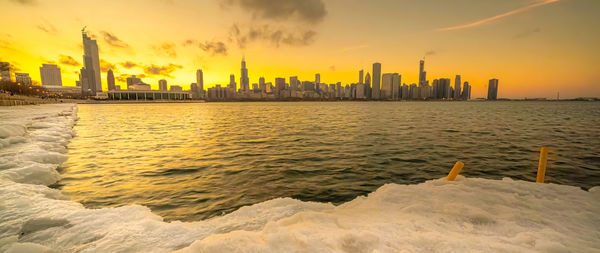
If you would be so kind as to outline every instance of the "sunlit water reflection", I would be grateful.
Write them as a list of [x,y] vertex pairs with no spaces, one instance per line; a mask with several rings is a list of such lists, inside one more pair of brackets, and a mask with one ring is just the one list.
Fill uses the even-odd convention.
[[449,171],[455,161],[460,160],[466,164],[461,175],[497,179],[504,177],[531,181],[535,180],[540,146],[551,146],[546,178],[548,182],[580,186],[584,188],[600,185],[600,103],[586,102],[311,102],[280,103],[267,103],[144,104],[128,105],[79,105],[79,121],[75,129],[78,135],[69,145],[69,160],[61,168],[63,179],[56,185],[74,200],[93,208],[139,204],[147,206],[167,220],[199,220],[233,211],[240,207],[279,197],[291,197],[306,201],[342,203],[373,191],[385,183],[411,184],[442,177]]

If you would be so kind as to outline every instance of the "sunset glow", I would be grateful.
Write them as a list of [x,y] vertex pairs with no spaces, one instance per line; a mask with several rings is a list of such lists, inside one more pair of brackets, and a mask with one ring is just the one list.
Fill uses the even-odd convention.
[[39,67],[46,62],[58,64],[62,72],[63,86],[74,86],[82,63],[81,30],[85,25],[89,35],[97,39],[102,68],[102,87],[106,90],[106,70],[113,69],[118,85],[124,85],[124,77],[133,74],[140,75],[156,90],[160,78],[188,89],[195,80],[195,69],[204,69],[205,88],[228,83],[230,73],[240,78],[240,59],[245,55],[251,84],[264,76],[270,83],[277,77],[298,76],[300,80],[314,80],[315,73],[320,73],[323,83],[357,83],[360,68],[370,73],[372,62],[382,62],[382,73],[396,72],[402,75],[402,83],[410,84],[418,81],[418,61],[425,58],[429,78],[452,78],[458,74],[473,85],[473,98],[484,97],[488,79],[500,78],[500,97],[514,98],[533,97],[570,97],[600,96],[600,35],[599,0],[534,0],[480,1],[472,0],[450,1],[412,1],[307,0],[301,6],[295,1],[276,1],[217,0],[211,1],[176,0],[86,1],[62,0],[0,0],[3,11],[0,33],[0,61],[10,62],[17,71],[29,73],[33,80],[40,82]]

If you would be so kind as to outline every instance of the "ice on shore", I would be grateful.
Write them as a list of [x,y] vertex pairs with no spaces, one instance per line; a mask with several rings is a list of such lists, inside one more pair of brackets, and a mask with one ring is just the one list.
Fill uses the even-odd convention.
[[132,205],[115,208],[89,209],[71,201],[57,190],[46,187],[60,179],[55,169],[67,159],[65,146],[74,135],[72,128],[77,120],[76,113],[77,107],[73,105],[43,105],[0,108],[0,252],[284,252],[600,252],[600,187],[594,187],[589,192],[576,187],[550,184],[539,184],[508,179],[498,180],[459,177],[456,182],[447,182],[443,179],[412,185],[387,184],[370,194],[338,206],[325,203],[304,202],[288,198],[275,199],[242,208],[230,214],[198,222],[165,222],[145,206]]

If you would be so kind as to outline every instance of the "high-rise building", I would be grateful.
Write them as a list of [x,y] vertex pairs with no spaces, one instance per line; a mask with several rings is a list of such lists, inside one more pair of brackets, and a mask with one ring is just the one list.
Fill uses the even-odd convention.
[[488,94],[487,99],[490,100],[497,100],[498,88],[498,79],[494,79],[496,78],[489,80],[488,90]]
[[196,83],[198,87],[199,91],[202,94],[200,95],[204,95],[204,91],[205,91],[204,87],[203,76],[203,71],[200,69],[198,69],[196,73]]
[[190,86],[190,91],[193,95],[193,98],[197,98],[196,95],[197,97],[198,91],[198,87],[196,83],[191,83]]
[[381,64],[379,63],[373,63],[372,87],[371,98],[374,99],[380,99],[380,95],[381,75]]
[[397,100],[401,99],[401,75],[397,74],[399,73],[394,73],[392,77],[392,98],[393,100]]
[[107,73],[107,79],[106,77],[107,83],[107,87],[109,91],[116,90],[114,74],[111,68]]
[[295,91],[300,90],[300,85],[298,79],[298,77],[297,76],[293,76],[289,78],[290,85],[290,89]]
[[456,75],[455,79],[454,94],[454,99],[459,99],[461,95],[461,75]]
[[102,92],[102,87],[101,83],[100,72],[99,58],[97,41],[90,38],[86,33],[85,28],[82,30],[83,46],[84,51],[83,60],[83,67],[80,72],[80,80],[82,84],[82,93],[90,95],[94,95],[98,92]]
[[432,83],[432,93],[430,97],[434,99],[439,99],[442,97],[438,97],[439,93],[438,91],[439,89],[439,81],[438,79],[434,79]]
[[18,83],[25,85],[32,85],[32,81],[28,73],[15,73],[15,82]]
[[401,90],[401,98],[404,100],[406,100],[410,98],[409,87],[408,85],[404,84],[403,83]]
[[259,80],[259,88],[262,92],[266,92],[267,88],[266,86],[265,79],[264,77],[260,77]]
[[426,71],[424,69],[424,60],[420,60],[419,73],[419,81],[418,85],[419,87],[424,85],[428,85],[426,77]]
[[126,78],[127,88],[128,90],[131,85],[133,85],[143,83],[140,78],[136,77],[136,75],[131,75],[131,77]]
[[438,93],[437,98],[440,99],[450,99],[451,87],[450,85],[451,81],[449,78],[440,78],[438,82]]
[[230,81],[227,87],[228,88],[235,90],[233,91],[237,90],[237,85],[235,81],[235,77],[234,74],[231,74],[230,77]]
[[7,62],[0,62],[0,81],[4,81],[9,82],[11,81],[10,70],[10,64]]
[[[168,90],[167,85],[167,81],[165,79],[161,79],[161,81],[160,79],[158,83],[159,85],[159,90],[162,91],[166,91]],[[200,89],[199,87],[198,85],[198,89]]]
[[463,88],[462,91],[462,99],[467,100],[469,100],[471,97],[471,87],[468,82],[464,82]]
[[62,86],[62,81],[60,68],[58,68],[58,66],[54,64],[43,64],[41,68],[40,66],[40,71],[41,81],[43,86]]
[[379,98],[382,99],[391,99],[393,95],[393,78],[394,74],[397,75],[399,74],[395,73],[384,73],[382,76],[382,82],[380,94]]
[[359,72],[359,84],[363,84],[363,80],[364,70],[361,69]]
[[321,82],[320,74],[318,73],[316,74],[315,75],[315,86],[318,86]]
[[241,67],[240,88],[241,90],[245,91],[249,91],[250,89],[249,79],[248,74],[248,69],[246,68],[246,64],[245,57],[242,58]]

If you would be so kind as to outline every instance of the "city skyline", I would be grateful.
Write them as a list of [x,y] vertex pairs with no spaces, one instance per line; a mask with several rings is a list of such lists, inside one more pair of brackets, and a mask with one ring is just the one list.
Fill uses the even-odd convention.
[[[86,24],[91,37],[98,42],[102,89],[107,90],[106,73],[111,68],[119,86],[131,75],[138,76],[158,90],[158,80],[165,79],[169,85],[179,85],[187,89],[196,81],[195,71],[202,68],[204,76],[204,89],[229,83],[229,75],[234,74],[240,82],[239,59],[244,56],[248,62],[248,86],[259,82],[260,76],[272,83],[278,77],[313,81],[316,73],[320,73],[322,82],[350,84],[358,82],[356,74],[361,69],[372,75],[372,63],[381,62],[381,73],[398,73],[405,84],[421,83],[416,63],[424,57],[427,61],[426,78],[431,86],[433,79],[454,78],[459,75],[473,86],[473,97],[486,97],[489,78],[500,78],[502,83],[499,98],[554,97],[558,91],[562,97],[600,96],[598,81],[599,51],[592,46],[600,37],[593,29],[600,22],[591,15],[600,5],[592,1],[518,1],[478,5],[477,11],[462,11],[455,5],[447,6],[434,1],[398,3],[379,1],[376,6],[365,6],[365,23],[353,23],[347,15],[354,13],[338,1],[309,1],[311,9],[303,9],[291,1],[275,7],[258,6],[257,1],[204,2],[200,5],[190,1],[151,1],[131,17],[157,14],[164,22],[149,22],[157,27],[150,32],[147,24],[131,30],[132,24],[113,22],[124,18],[118,14],[120,8],[135,6],[140,2],[87,2],[57,1],[53,6],[41,1],[25,2],[2,0],[9,13],[0,19],[9,19],[26,12],[35,17],[7,28],[0,40],[0,61],[8,61],[22,72],[29,73],[33,80],[40,80],[39,68],[44,64],[58,64],[62,71],[63,86],[74,86],[80,70],[83,66],[81,38],[76,35]],[[389,22],[391,14],[382,7],[403,7],[427,14],[419,23],[404,14],[399,23]],[[572,9],[577,9],[576,16],[560,26],[553,27],[552,17],[560,14],[573,16]],[[106,16],[77,14],[76,10],[93,5]],[[247,36],[251,31],[264,35],[280,34],[278,40],[268,40],[263,36],[253,39]],[[179,24],[204,24],[199,32],[190,33]],[[457,10],[461,18],[452,17],[440,11],[442,7]],[[337,31],[349,29],[361,34],[360,39]],[[289,33],[295,25],[309,38]],[[175,18],[176,14],[189,14],[197,10],[197,16]],[[564,35],[573,35],[577,42],[564,41]],[[574,28],[568,25],[582,21],[589,21]],[[385,18],[377,19],[373,13],[381,13]],[[392,32],[381,33],[390,27]],[[542,3],[532,7],[531,2]],[[443,15],[441,22],[436,15]],[[583,30],[586,37],[579,37]]]

